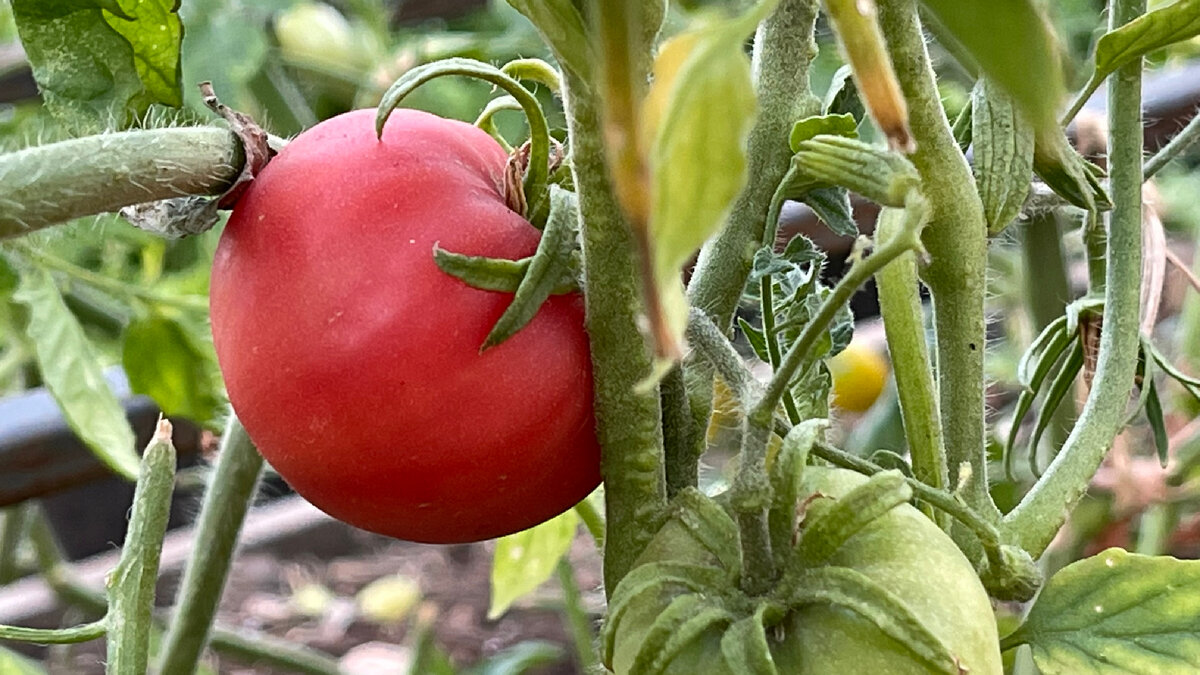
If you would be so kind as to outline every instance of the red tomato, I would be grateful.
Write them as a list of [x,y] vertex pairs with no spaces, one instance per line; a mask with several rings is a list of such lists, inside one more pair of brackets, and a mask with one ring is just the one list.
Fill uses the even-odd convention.
[[481,354],[482,341],[511,300],[511,294],[478,290],[442,272],[433,261],[433,245],[461,254],[517,259],[534,253],[540,233],[506,205],[501,191],[506,155],[492,138],[470,125],[411,110],[395,110],[380,141],[373,132],[374,110],[360,110],[329,119],[297,137],[258,176],[236,206],[221,239],[212,273],[211,313],[215,345],[232,405],[264,457],[296,491],[332,516],[364,529],[402,539],[434,543],[466,542],[496,537],[531,527],[573,506],[599,484],[599,449],[594,430],[591,366],[581,296],[553,296],[515,337]]

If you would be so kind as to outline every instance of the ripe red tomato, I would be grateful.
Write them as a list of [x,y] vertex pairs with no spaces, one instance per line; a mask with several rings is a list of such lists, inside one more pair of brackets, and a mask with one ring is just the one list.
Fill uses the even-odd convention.
[[237,204],[219,243],[212,274],[211,308],[214,342],[233,408],[265,458],[296,491],[334,517],[364,529],[407,540],[435,543],[477,541],[529,528],[571,507],[599,484],[599,449],[594,430],[591,365],[580,296],[552,296],[531,322],[509,340],[481,354],[482,341],[511,300],[511,294],[478,290],[442,272],[433,261],[433,245],[461,254],[517,259],[534,253],[540,233],[506,205],[500,188],[507,156],[493,139],[471,125],[412,110],[396,110],[379,141],[373,129],[374,110],[360,110],[329,119],[297,137],[261,172]]

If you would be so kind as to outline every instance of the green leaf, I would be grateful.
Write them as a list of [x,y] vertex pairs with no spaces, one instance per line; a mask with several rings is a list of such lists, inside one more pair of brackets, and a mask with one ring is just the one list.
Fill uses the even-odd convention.
[[755,24],[741,18],[717,22],[669,40],[661,49],[655,65],[656,79],[647,96],[645,117],[652,141],[649,155],[651,205],[649,222],[653,275],[670,331],[680,337],[686,325],[687,306],[679,271],[703,242],[721,227],[734,199],[747,181],[746,138],[758,108],[748,59],[742,43]]
[[587,33],[583,18],[575,4],[570,0],[506,0],[509,4],[528,19],[539,31],[561,65],[576,74],[580,79],[587,81],[591,79],[593,67],[596,58],[592,51],[592,42]]
[[0,646],[0,673],[7,675],[46,675],[47,671],[42,668],[39,664],[15,652],[4,647]]
[[853,211],[848,192],[844,187],[825,187],[810,190],[798,199],[811,208],[817,216],[831,231],[840,236],[853,237],[858,234],[857,224],[853,216]]
[[1060,64],[1060,48],[1047,20],[1034,0],[921,0],[949,36],[961,44],[985,74],[1008,92],[1036,129],[1049,130],[1057,127],[1056,111],[1064,93],[1063,77]]
[[530,529],[501,538],[497,541],[493,562],[491,578],[492,597],[488,613],[489,620],[497,618],[507,611],[514,601],[535,589],[552,576],[559,561],[569,549],[579,522],[575,510],[569,510],[556,517]]
[[93,347],[75,316],[69,311],[50,273],[42,269],[25,267],[19,270],[20,280],[14,299],[29,309],[27,333],[32,343],[39,369],[45,385],[61,408],[68,424],[101,461],[114,471],[129,480],[138,476],[139,457],[134,449],[135,437],[122,407],[104,379],[100,363]]
[[215,355],[209,350],[203,349],[179,323],[165,316],[155,314],[133,320],[125,329],[122,360],[133,392],[150,396],[167,416],[181,416],[202,423],[212,420],[216,415],[220,401],[216,384],[216,368]]
[[526,640],[510,647],[492,657],[470,671],[474,675],[521,675],[535,668],[556,663],[564,658],[564,650],[556,644],[539,640]]
[[1084,90],[1088,94],[1095,90],[1108,76],[1119,68],[1157,49],[1200,35],[1200,0],[1179,0],[1174,3],[1143,15],[1113,31],[1105,34],[1098,40],[1095,56],[1095,71]]
[[1145,407],[1146,418],[1153,431],[1156,451],[1162,467],[1167,467],[1169,445],[1162,406],[1155,383],[1151,380],[1145,383],[1148,389]]
[[835,72],[823,102],[823,109],[827,115],[849,114],[856,120],[862,120],[865,115],[865,106],[859,94],[857,87],[852,78],[852,71],[849,65],[843,65]]
[[1164,556],[1142,556],[1113,547],[1097,555],[1069,565],[1050,578],[1021,627],[1001,643],[1005,649],[1021,644],[1030,644],[1037,667],[1046,675],[1139,673],[1159,675],[1188,675],[1200,671],[1200,561],[1184,561]]
[[222,102],[234,109],[246,110],[260,107],[248,85],[262,69],[268,52],[268,46],[264,29],[267,9],[262,2],[233,4],[225,0],[187,0],[180,11],[188,30],[183,43],[183,79],[188,85],[184,93],[190,107],[204,109],[200,93],[195,85],[202,81],[211,81]]
[[124,127],[155,103],[181,106],[180,71],[180,49],[183,32],[175,0],[13,0],[13,10],[19,33],[46,104],[56,115],[81,132],[102,130],[111,126]]
[[830,134],[856,138],[858,123],[850,113],[829,114],[804,118],[794,124],[789,137],[789,144],[793,152],[798,151],[801,143],[820,134]]

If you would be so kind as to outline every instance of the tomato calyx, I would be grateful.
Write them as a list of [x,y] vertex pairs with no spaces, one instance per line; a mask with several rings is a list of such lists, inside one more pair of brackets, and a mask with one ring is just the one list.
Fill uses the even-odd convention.
[[[775,550],[783,569],[765,593],[747,593],[742,585],[744,551],[737,521],[723,502],[728,494],[712,499],[693,489],[682,490],[672,502],[668,519],[629,573],[614,590],[602,638],[604,662],[618,675],[642,675],[683,672],[704,663],[705,672],[755,675],[791,672],[796,651],[789,641],[795,641],[809,609],[838,612],[874,628],[881,639],[897,646],[920,671],[960,675],[981,662],[979,655],[959,653],[963,646],[945,639],[927,607],[910,602],[911,597],[893,590],[889,580],[879,578],[871,560],[855,561],[849,552],[888,529],[888,536],[906,536],[892,531],[895,509],[903,508],[924,519],[906,504],[912,492],[898,471],[882,472],[848,490],[815,489],[812,485],[775,494],[774,513],[803,511],[802,518],[793,517],[790,547]],[[783,451],[773,467],[773,485],[784,485],[782,472],[850,473],[793,463],[805,454]],[[926,523],[959,560],[959,569],[977,589],[977,604],[986,609],[986,598],[967,562],[935,525]],[[772,537],[782,537],[781,528],[774,528]]]

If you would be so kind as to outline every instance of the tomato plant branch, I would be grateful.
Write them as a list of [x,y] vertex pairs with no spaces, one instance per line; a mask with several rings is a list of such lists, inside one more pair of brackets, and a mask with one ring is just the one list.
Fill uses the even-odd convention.
[[663,415],[663,432],[666,482],[669,498],[686,488],[698,485],[699,456],[695,451],[697,445],[693,440],[696,431],[688,405],[687,391],[682,366],[677,364],[663,378],[660,384],[661,403]]
[[596,546],[598,550],[602,550],[604,543],[605,525],[604,518],[590,496],[576,504],[574,510],[580,518]]
[[[1082,497],[1092,477],[1126,419],[1126,409],[1134,381],[1139,349],[1139,315],[1141,272],[1142,185],[1143,181],[1141,97],[1142,61],[1138,59],[1116,71],[1109,81],[1109,172],[1113,209],[1110,215],[1103,322],[1097,366],[1092,386],[1079,418],[1061,451],[1019,505],[1004,518],[1002,530],[1007,541],[1017,544],[1035,556],[1042,553],[1062,525],[1069,510]],[[1114,0],[1110,9],[1110,29],[1117,28],[1145,12],[1146,0]]]
[[907,102],[916,151],[910,156],[922,179],[923,191],[932,209],[932,219],[923,239],[932,261],[925,271],[925,281],[932,294],[937,338],[937,371],[943,434],[951,480],[964,464],[970,467],[970,476],[964,487],[967,502],[991,519],[1000,517],[988,492],[984,410],[985,284],[987,257],[986,221],[971,171],[954,138],[943,108],[914,0],[890,0],[879,4],[879,22],[886,38],[893,65]]
[[808,70],[816,51],[813,35],[818,3],[814,0],[784,0],[760,26],[755,36],[752,66],[760,110],[747,139],[748,182],[733,204],[728,221],[720,233],[706,244],[700,254],[688,289],[690,303],[708,313],[718,327],[727,330],[752,268],[753,257],[762,242],[773,197],[789,166],[792,153],[787,142],[791,127],[798,119],[819,113],[820,103],[810,90]]
[[1182,129],[1164,146],[1144,164],[1143,171],[1144,180],[1150,179],[1174,159],[1198,141],[1200,141],[1200,111],[1197,111],[1187,125]]
[[104,619],[68,628],[54,629],[30,628],[15,626],[0,625],[0,640],[9,640],[42,644],[72,644],[94,640],[105,636],[107,632],[107,623]]
[[195,548],[183,577],[172,621],[163,642],[159,671],[165,675],[191,675],[207,641],[229,569],[240,530],[256,490],[264,462],[240,423],[232,414],[225,430],[210,486],[205,495],[196,532]]
[[[916,254],[905,254],[878,272],[876,279],[880,308],[900,402],[902,419],[909,447],[914,477],[935,488],[944,488],[948,480],[944,442],[938,407],[937,392],[927,343],[923,308],[920,298]],[[884,209],[876,222],[876,242],[881,243],[895,236],[903,225],[903,213],[895,209]]]
[[651,356],[638,325],[638,312],[641,305],[633,255],[633,237],[614,194],[607,170],[598,97],[589,84],[568,72],[564,84],[564,101],[567,111],[575,184],[579,199],[587,324],[594,368],[597,435],[602,448],[602,472],[605,482],[606,525],[604,567],[605,589],[610,595],[655,532],[667,505],[659,393],[636,388],[651,371]]
[[0,154],[0,239],[14,237],[79,217],[115,211],[125,206],[189,195],[219,195],[229,188],[240,173],[244,158],[241,143],[228,129],[198,126],[109,133],[27,148],[13,153]]
[[745,362],[722,332],[704,311],[694,307],[690,311],[686,334],[687,341],[697,355],[713,368],[717,374],[734,390],[740,401],[746,401],[756,380],[746,367]]
[[[762,246],[767,226],[775,227],[768,217],[777,188],[787,172],[792,154],[787,140],[796,120],[819,113],[820,103],[810,90],[809,66],[816,53],[814,34],[818,5],[817,0],[783,0],[760,26],[755,34],[752,67],[759,109],[747,140],[748,182],[734,202],[724,228],[702,248],[688,287],[689,303],[707,313],[722,331],[728,331],[751,270],[754,253]],[[712,403],[712,372],[703,363],[685,362],[691,411],[696,429],[707,427]],[[699,433],[695,439],[698,454],[703,451],[704,435]]]

